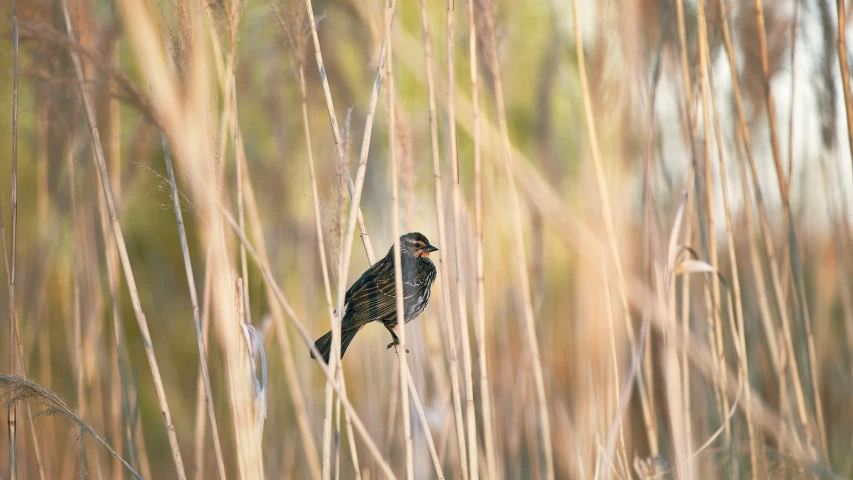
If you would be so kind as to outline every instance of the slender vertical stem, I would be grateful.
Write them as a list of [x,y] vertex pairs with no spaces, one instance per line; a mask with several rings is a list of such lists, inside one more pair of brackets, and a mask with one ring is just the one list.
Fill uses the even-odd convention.
[[447,0],[447,64],[448,86],[448,118],[451,166],[452,170],[452,201],[453,209],[457,300],[459,313],[459,326],[462,338],[463,364],[463,371],[465,378],[465,399],[468,441],[468,456],[470,472],[470,478],[474,480],[479,478],[478,454],[475,405],[473,395],[472,367],[467,312],[467,302],[464,278],[463,239],[461,220],[461,192],[456,127],[455,80],[455,0]]
[[192,306],[194,323],[202,377],[208,420],[210,424],[219,478],[223,480],[226,478],[224,459],[215,412],[207,358],[207,352],[201,320],[195,281],[182,213],[171,156],[166,137],[161,132],[161,140],[176,220]]
[[[490,9],[486,17],[489,28],[488,40],[490,47],[490,62],[493,75],[505,172],[507,178],[512,208],[513,231],[515,262],[517,267],[523,304],[524,321],[528,345],[532,359],[533,377],[542,438],[542,447],[545,458],[546,479],[554,479],[554,465],[551,435],[551,431],[546,394],[535,324],[522,228],[520,206],[513,167],[512,149],[509,137],[507,118],[496,46],[494,22]],[[573,9],[575,9],[576,35],[580,34],[575,6],[573,1]],[[592,111],[587,111],[589,120]],[[607,215],[609,215],[609,204],[607,204]],[[590,121],[589,127],[594,128]]]
[[[71,356],[74,364],[77,407],[77,413],[80,418],[86,418],[85,371],[83,363],[84,356],[80,298],[81,275],[80,268],[81,259],[79,222],[77,212],[77,204],[75,172],[73,153],[73,139],[69,144],[66,155],[72,216],[72,247],[73,265],[72,284],[73,306],[73,332],[74,350]],[[86,469],[86,461],[85,450],[81,450],[80,457],[80,469]]]
[[[11,263],[9,281],[9,372],[14,375],[17,371],[15,364],[15,354],[18,340],[17,321],[15,306],[16,265],[17,192],[17,150],[18,116],[18,41],[17,5],[16,0],[12,0],[13,50],[13,91],[12,114],[12,165],[11,178],[12,182],[11,193]],[[8,406],[8,438],[10,479],[17,480],[16,420],[16,406]]]
[[[333,134],[337,153],[339,161],[344,162],[344,147],[335,111],[324,64],[317,31],[316,23],[313,11],[312,0],[305,0],[312,36],[316,61],[317,63]],[[358,225],[361,233],[361,237],[370,265],[376,262],[371,242],[366,229],[362,213],[359,207],[357,213]],[[354,197],[355,187],[348,167],[347,169],[347,185],[351,198]]]
[[[715,137],[717,144],[719,173],[721,188],[723,195],[728,250],[730,263],[736,320],[739,336],[732,332],[733,340],[736,344],[740,340],[739,359],[739,368],[740,380],[745,386],[745,398],[748,405],[752,403],[752,392],[749,380],[749,372],[744,325],[743,308],[735,243],[727,183],[727,173],[723,155],[724,151],[716,107],[712,68],[707,33],[707,21],[703,7],[700,0],[699,15],[699,21],[701,68],[704,89],[704,82],[708,81],[708,91],[703,91],[703,108],[707,111],[710,103],[710,109],[713,114],[713,121]],[[758,463],[759,445],[752,419],[752,408],[745,408],[745,413],[749,438],[752,478],[761,478],[761,471]],[[711,139],[706,138],[706,143]]]
[[414,476],[413,453],[408,384],[406,380],[408,376],[408,364],[406,350],[405,308],[404,303],[400,237],[399,170],[396,143],[396,125],[395,88],[393,72],[393,39],[391,25],[391,5],[390,0],[385,0],[386,13],[384,17],[384,35],[386,47],[386,88],[389,114],[388,125],[390,168],[392,191],[392,204],[391,208],[393,240],[393,251],[396,309],[396,330],[399,340],[399,344],[395,349],[400,364],[399,373],[400,402],[403,421],[403,428],[405,451],[405,461],[407,478],[411,480]]
[[484,440],[486,455],[486,476],[493,479],[498,478],[498,471],[493,428],[493,421],[488,371],[488,360],[486,342],[486,326],[484,272],[482,198],[482,162],[480,144],[480,116],[478,78],[478,41],[474,6],[475,0],[468,0],[469,52],[472,107],[472,131],[474,166],[475,200],[475,230],[476,269],[476,300],[475,333],[477,344],[477,354],[480,377],[480,398],[482,411]]
[[[758,175],[752,145],[752,139],[743,104],[736,68],[736,64],[727,15],[723,14],[721,20],[723,42],[728,58],[738,119],[738,127],[746,152],[759,214],[758,219],[770,267],[772,284],[785,342],[786,354],[789,359],[795,359],[794,352],[792,334],[787,310],[782,292],[782,277],[780,273],[765,206],[758,179]],[[814,435],[807,410],[799,369],[797,362],[790,361],[790,365],[797,408],[798,418],[805,434],[807,443],[813,445]],[[762,28],[760,32],[763,39],[763,16],[761,22]]]
[[[459,451],[460,467],[463,480],[468,479],[468,473],[464,422],[461,409],[461,399],[457,361],[457,345],[453,317],[448,270],[449,266],[445,261],[445,253],[440,253],[438,260],[438,267],[441,276],[442,296],[442,310],[448,337],[448,355],[451,380],[451,399],[457,437],[457,444]],[[425,67],[427,81],[430,118],[430,132],[436,217],[440,245],[444,248],[447,244],[446,226],[444,214],[444,196],[441,181],[441,171],[438,140],[435,88],[432,66],[432,49],[429,22],[426,6],[426,0],[419,0],[423,35]]]
[[[315,171],[307,103],[307,89],[304,72],[304,64],[300,61],[297,67],[297,72],[300,89],[302,117],[311,182],[315,225],[323,279],[325,298],[330,321],[334,322],[335,316],[332,298],[321,218],[320,213],[320,203]],[[351,454],[356,478],[361,478],[355,446],[351,443]],[[345,413],[347,428],[350,439],[352,439],[352,429],[349,414]],[[342,383],[341,385],[344,389],[342,371],[339,375]],[[316,456],[316,450],[312,448],[311,455]],[[320,472],[311,472],[316,477]],[[313,468],[314,464],[309,462],[309,467]]]
[[[762,69],[764,93],[768,120],[770,126],[771,144],[782,202],[783,212],[790,248],[788,256],[795,290],[795,299],[799,307],[806,334],[806,343],[815,408],[817,428],[817,446],[824,460],[828,459],[824,418],[818,378],[815,346],[801,272],[797,238],[790,206],[789,192],[782,165],[777,132],[775,108],[770,83],[769,57],[768,52],[762,0],[754,0]],[[840,23],[839,45],[843,38],[844,25]],[[780,280],[787,283],[787,274]],[[845,106],[850,105],[845,94]],[[845,87],[849,93],[849,82]],[[842,72],[846,72],[845,68],[841,68]],[[850,129],[848,117],[848,133]],[[843,17],[839,16],[839,22]]]
[[[185,480],[186,477],[175,430],[168,405],[146,318],[143,312],[119,220],[106,165],[105,158],[93,106],[87,90],[80,57],[76,50],[71,50],[70,54],[74,65],[78,84],[91,133],[94,153],[94,160],[99,171],[112,226],[114,238],[117,247],[128,286],[134,311],[140,330],[144,347],[152,374],[159,405],[166,429],[172,455],[179,480]],[[62,4],[67,31],[70,39],[76,42],[67,1],[63,0]],[[13,263],[12,274],[14,279],[14,253],[15,245],[13,236]]]

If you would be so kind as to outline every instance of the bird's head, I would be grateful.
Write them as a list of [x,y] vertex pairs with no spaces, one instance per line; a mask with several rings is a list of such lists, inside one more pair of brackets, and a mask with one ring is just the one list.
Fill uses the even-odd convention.
[[417,258],[427,258],[431,252],[439,250],[438,248],[430,244],[428,239],[423,234],[416,232],[411,232],[400,237],[400,244],[403,255],[407,254]]

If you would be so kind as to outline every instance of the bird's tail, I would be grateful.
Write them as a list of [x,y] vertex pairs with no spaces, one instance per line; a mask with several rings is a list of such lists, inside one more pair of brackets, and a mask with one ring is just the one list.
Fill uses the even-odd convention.
[[[320,353],[325,363],[328,365],[330,354],[332,347],[332,332],[330,331],[325,334],[315,341],[314,346]],[[361,327],[356,328],[341,330],[341,358],[343,358],[345,352],[356,334],[360,331]],[[311,358],[315,358],[313,352],[311,354]]]

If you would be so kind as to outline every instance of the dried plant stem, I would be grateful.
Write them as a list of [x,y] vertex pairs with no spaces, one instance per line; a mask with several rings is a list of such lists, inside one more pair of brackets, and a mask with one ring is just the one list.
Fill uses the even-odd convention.
[[[828,460],[825,425],[818,378],[816,352],[813,334],[811,328],[811,321],[804,288],[800,263],[797,238],[790,206],[789,192],[781,162],[781,156],[776,126],[775,109],[770,84],[769,63],[762,0],[754,0],[763,75],[763,83],[768,120],[770,125],[771,143],[781,197],[786,230],[791,250],[787,252],[795,291],[795,298],[799,305],[806,335],[806,343],[815,408],[817,428],[817,446],[821,453],[824,460]],[[787,284],[787,273],[781,280]],[[847,83],[848,92],[850,87]]]
[[[429,22],[426,6],[426,0],[419,0],[421,22],[423,34],[423,42],[429,106],[431,150],[433,167],[434,193],[439,244],[444,248],[447,244],[446,226],[444,214],[444,195],[441,183],[441,170],[438,138],[435,88],[432,67],[432,49]],[[448,355],[451,383],[451,398],[459,452],[461,475],[464,480],[468,479],[468,469],[465,439],[465,430],[461,407],[461,398],[457,362],[456,337],[454,328],[449,276],[448,271],[449,266],[445,261],[445,254],[440,254],[438,261],[438,267],[441,275],[442,297],[442,310],[448,337]]]
[[176,220],[190,295],[200,363],[201,378],[203,383],[207,415],[210,425],[219,478],[223,480],[226,478],[224,459],[215,412],[207,358],[207,351],[200,314],[194,276],[183,217],[172,162],[171,155],[165,135],[161,133],[161,140]]
[[[718,153],[720,182],[723,195],[727,237],[734,297],[735,311],[739,338],[735,331],[731,332],[735,345],[740,340],[738,368],[741,382],[745,385],[745,397],[748,404],[752,402],[752,393],[750,384],[741,293],[733,229],[731,219],[727,186],[727,177],[723,155],[723,147],[713,88],[713,76],[710,57],[704,4],[701,0],[698,4],[698,23],[702,96],[705,133],[706,186],[707,190],[709,218],[713,216],[711,205],[711,186],[709,113],[713,113],[714,130]],[[750,408],[745,410],[749,438],[752,478],[761,478],[757,457],[760,448],[752,420]],[[719,281],[717,275],[712,275],[715,301],[719,301]],[[712,251],[712,268],[717,271],[716,253]],[[721,357],[721,363],[723,367],[721,378],[725,382],[725,358]],[[710,236],[715,247],[713,224],[711,225]],[[718,344],[722,344],[721,330],[717,330]],[[730,422],[724,421],[727,428]],[[728,406],[727,400],[723,405]],[[719,314],[715,313],[719,321]]]
[[[314,164],[313,151],[308,115],[307,96],[307,89],[304,72],[304,64],[300,61],[297,67],[297,72],[301,96],[301,105],[303,124],[312,190],[314,218],[324,286],[325,298],[330,321],[334,323],[335,316],[332,298],[321,218],[320,211],[320,203]],[[356,449],[352,439],[352,429],[349,414],[345,412],[347,430],[351,441],[351,455],[356,478],[360,478],[360,474]],[[343,381],[342,368],[338,373],[342,388],[345,389]],[[316,457],[316,450],[312,450],[315,457]],[[314,472],[316,477],[320,472]]]
[[456,127],[455,76],[455,0],[447,0],[447,29],[448,123],[452,177],[452,197],[454,228],[457,304],[459,312],[459,326],[461,335],[463,358],[463,371],[465,378],[465,397],[468,443],[469,476],[473,480],[479,478],[478,451],[476,425],[476,416],[473,392],[472,363],[467,312],[467,303],[464,276],[462,219],[462,204]]
[[406,472],[408,480],[414,478],[414,469],[408,383],[408,364],[406,352],[406,339],[405,312],[401,258],[401,247],[399,239],[401,235],[400,218],[399,185],[399,168],[397,155],[395,89],[393,70],[393,38],[391,26],[391,20],[393,13],[390,0],[385,0],[384,31],[386,50],[385,70],[386,74],[386,88],[388,103],[388,126],[390,170],[392,189],[392,200],[391,211],[392,221],[396,311],[396,325],[395,330],[399,339],[399,345],[394,346],[400,364],[399,373],[400,402],[403,421]]
[[[173,458],[179,479],[185,480],[186,478],[175,431],[167,401],[146,318],[143,312],[119,220],[109,178],[93,106],[89,97],[79,55],[73,49],[70,53],[75,68],[77,80],[90,128],[96,166],[99,171],[112,226],[114,237],[128,286],[134,311],[151,371]],[[76,42],[67,1],[63,0],[62,4],[68,36]]]
[[[196,411],[194,439],[194,458],[195,480],[204,480],[206,424],[206,395],[203,376],[200,367],[197,379],[195,412]],[[203,297],[201,311],[202,341],[206,352],[209,344],[209,334],[212,279],[212,271],[210,267],[210,248],[208,248],[205,257],[205,270],[203,290]]]
[[[77,204],[73,140],[66,151],[66,161],[68,169],[68,176],[72,216],[72,246],[73,264],[72,285],[73,307],[72,317],[74,350],[71,354],[75,370],[75,380],[77,407],[77,411],[80,418],[86,418],[85,372],[81,317],[80,293],[81,279],[80,265],[83,253],[80,249],[80,238],[79,221],[77,211]],[[80,458],[80,471],[86,471],[86,459],[85,452],[81,445]]]
[[847,53],[846,40],[846,12],[844,0],[837,0],[838,33],[837,46],[838,50],[839,66],[841,74],[845,106],[848,134],[848,139],[850,150],[853,153],[853,94],[851,94],[850,78]]
[[[16,272],[17,196],[17,149],[18,115],[18,38],[17,5],[16,0],[12,0],[13,50],[13,91],[12,114],[12,138],[11,205],[11,265],[9,272],[9,372],[14,375],[18,370],[15,364],[15,353],[18,348],[17,316],[15,306]],[[16,420],[16,409],[14,405],[10,405],[8,409],[8,439],[10,480],[17,480]]]
[[[305,0],[313,42],[314,50],[324,94],[325,99],[334,138],[338,161],[342,162],[346,162],[344,151],[344,145],[339,128],[321,51],[313,8],[311,0]],[[364,223],[363,216],[359,207],[357,211],[358,223],[362,241],[370,264],[374,264],[376,260],[373,251],[372,245]],[[354,197],[355,187],[348,167],[347,169],[347,187],[351,197]],[[378,87],[378,81],[374,88],[375,91]]]
[[277,301],[285,311],[305,344],[313,354],[316,362],[341,399],[341,403],[345,410],[349,412],[353,424],[373,457],[386,476],[391,479],[396,479],[395,475],[367,431],[363,423],[338,383],[333,381],[334,372],[322,361],[322,357],[314,346],[312,339],[293,309],[287,301],[271,273],[268,266],[268,262],[262,260],[255,249],[246,237],[231,214],[222,207],[219,207],[225,219],[242,243],[246,245],[247,252],[257,264],[266,282],[272,290]]
[[[265,295],[273,318],[276,334],[282,350],[282,357],[288,389],[291,394],[298,428],[312,478],[320,478],[321,473],[320,462],[309,419],[303,392],[300,384],[294,359],[292,345],[284,321],[284,313],[277,301],[273,289],[267,284]],[[265,238],[253,186],[249,174],[244,177],[247,212],[250,228],[254,237],[260,239]],[[258,255],[265,264],[269,264],[269,256],[265,244],[260,241],[258,248]],[[241,154],[239,158],[245,162],[245,155]]]
[[[12,0],[13,52],[13,90],[12,113],[12,160],[11,239],[11,263],[6,248],[5,231],[0,220],[0,233],[2,238],[4,263],[9,293],[9,372],[14,375],[17,371],[26,376],[26,364],[20,334],[15,301],[16,277],[17,213],[17,148],[18,126],[18,87],[19,47],[17,13],[17,5],[16,0]],[[15,405],[9,405],[7,418],[10,479],[17,479],[17,441],[16,437],[17,421],[17,413]],[[45,479],[45,474],[40,449],[33,422],[29,422],[35,460],[40,479]],[[27,414],[32,418],[31,408],[27,404]]]
[[476,282],[477,288],[476,303],[475,333],[477,344],[477,353],[480,378],[480,397],[483,422],[483,430],[486,455],[486,477],[494,479],[499,478],[493,426],[494,422],[492,413],[491,394],[488,372],[488,360],[486,344],[486,328],[483,239],[482,196],[482,162],[480,146],[480,117],[478,79],[478,43],[474,5],[474,0],[468,0],[469,55],[471,82],[472,114],[472,134],[474,163],[475,203],[475,216]]
[[[554,478],[554,466],[551,435],[551,427],[537,337],[530,288],[530,283],[523,237],[520,206],[512,163],[512,148],[510,143],[498,57],[493,15],[490,8],[486,15],[488,30],[487,40],[489,45],[491,70],[493,75],[498,118],[503,150],[504,168],[508,183],[512,209],[515,262],[518,272],[524,311],[524,320],[533,371],[536,398],[542,437],[542,447],[545,458],[545,475],[549,480]],[[575,13],[576,35],[580,35],[576,10],[573,0],[573,9]],[[587,110],[588,120],[591,119],[591,110]],[[606,204],[606,210],[609,219],[609,204]],[[615,249],[615,239],[611,236],[613,243]],[[588,100],[588,91],[584,97]],[[625,301],[626,311],[627,315],[627,301]],[[589,127],[594,128],[591,121]]]
[[[741,133],[741,138],[744,144],[751,173],[754,192],[759,212],[759,224],[767,253],[770,266],[772,283],[784,335],[786,352],[787,357],[791,359],[795,358],[791,330],[787,310],[782,292],[782,278],[780,274],[768,222],[763,198],[758,180],[758,175],[752,148],[752,138],[747,122],[737,75],[736,65],[727,16],[723,14],[721,20],[724,46],[728,57],[738,117],[738,127]],[[808,415],[798,366],[796,362],[789,362],[791,371],[797,408],[798,417],[806,436],[809,445],[813,445],[814,435]]]

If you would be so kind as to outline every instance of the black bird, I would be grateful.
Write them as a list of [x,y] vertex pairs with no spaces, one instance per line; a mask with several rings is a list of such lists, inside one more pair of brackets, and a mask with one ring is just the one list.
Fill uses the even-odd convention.
[[[395,281],[394,250],[393,245],[385,257],[366,270],[356,282],[347,290],[344,302],[345,313],[342,320],[341,331],[341,358],[357,333],[368,323],[376,321],[381,322],[391,333],[393,340],[387,348],[400,343],[395,330],[397,323],[397,307]],[[436,269],[428,254],[439,249],[431,244],[422,233],[414,232],[400,236],[401,264],[403,281],[404,313],[405,323],[409,323],[422,313],[430,299],[431,288],[436,276]],[[332,332],[330,331],[318,339],[314,345],[323,357],[324,362],[328,365],[332,344]]]

